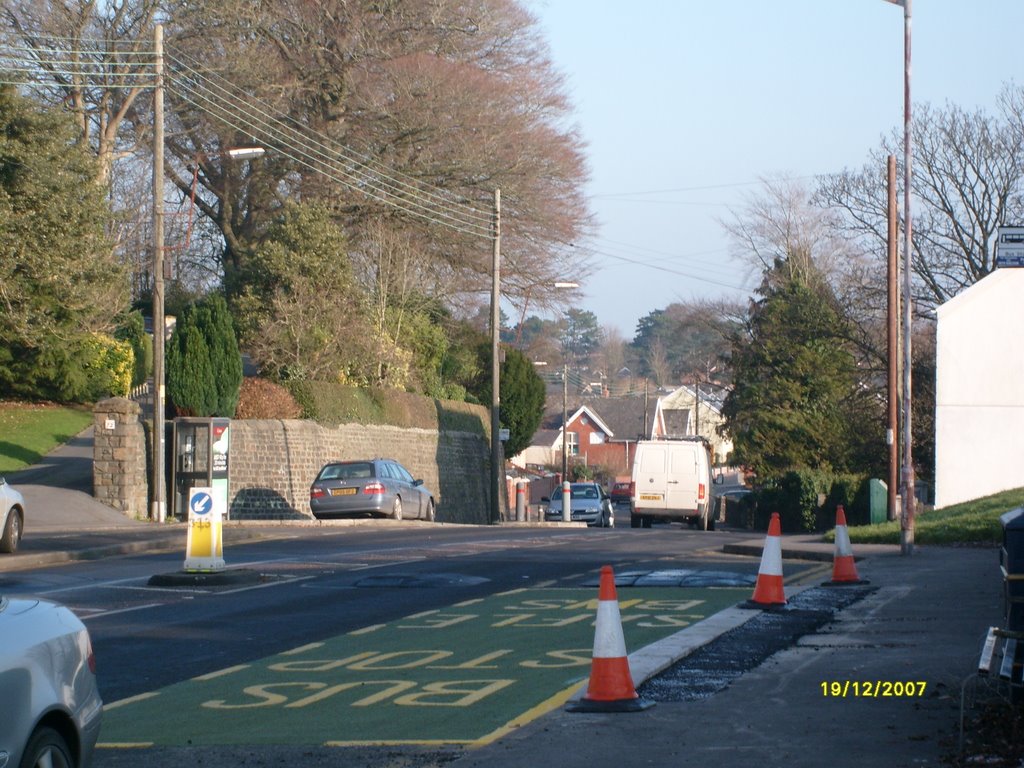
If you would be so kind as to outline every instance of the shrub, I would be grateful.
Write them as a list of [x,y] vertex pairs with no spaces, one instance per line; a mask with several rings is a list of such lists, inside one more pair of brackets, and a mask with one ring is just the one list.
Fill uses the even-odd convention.
[[468,403],[438,400],[393,389],[377,388],[360,388],[332,382],[302,380],[286,382],[301,411],[301,418],[310,419],[327,426],[349,423],[368,424],[385,424],[402,427],[449,431],[459,431],[482,435],[489,435],[489,415],[482,407]]
[[102,334],[92,334],[85,339],[84,345],[86,349],[84,366],[88,382],[87,389],[87,396],[91,401],[99,400],[109,395],[125,397],[130,391],[135,363],[135,356],[130,343]]
[[153,344],[152,337],[145,332],[144,320],[140,312],[134,311],[128,315],[125,321],[115,332],[115,339],[129,343],[134,353],[134,363],[131,386],[137,386],[145,382],[152,372],[153,358]]
[[303,411],[293,396],[284,386],[263,378],[245,377],[242,383],[237,407],[234,418],[239,419],[298,419]]
[[779,512],[783,532],[811,532],[817,529],[818,523],[819,500],[823,501],[831,487],[831,474],[816,470],[792,470],[766,484],[759,496],[758,512],[755,519],[758,529],[763,525],[766,529],[771,512]]

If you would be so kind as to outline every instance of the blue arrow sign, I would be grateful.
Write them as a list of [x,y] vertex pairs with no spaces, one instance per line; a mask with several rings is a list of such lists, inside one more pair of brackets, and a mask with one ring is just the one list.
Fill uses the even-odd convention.
[[213,501],[212,497],[208,492],[202,491],[193,491],[190,496],[189,507],[191,512],[197,515],[205,515],[212,511],[213,507]]

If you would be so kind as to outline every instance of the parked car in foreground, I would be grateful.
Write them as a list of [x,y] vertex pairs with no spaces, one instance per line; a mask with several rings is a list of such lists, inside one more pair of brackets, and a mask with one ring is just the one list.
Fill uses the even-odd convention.
[[[614,515],[611,499],[600,484],[590,482],[570,483],[570,504],[571,522],[584,522],[591,527],[611,527]],[[562,495],[556,488],[556,493],[552,498],[545,497],[541,500],[547,504],[544,520],[555,522],[563,520]]]
[[376,458],[367,460],[332,462],[321,468],[310,488],[310,506],[314,517],[320,520],[353,516],[382,516],[398,520],[414,518],[430,521],[435,520],[435,499],[420,479],[416,479],[398,462],[390,459]]
[[25,504],[22,494],[7,483],[5,478],[0,477],[0,552],[7,553],[15,553],[21,540],[24,527]]
[[0,765],[12,768],[86,768],[90,763],[101,725],[102,706],[95,675],[95,660],[88,631],[74,613],[62,605],[39,599],[10,599],[0,596]]

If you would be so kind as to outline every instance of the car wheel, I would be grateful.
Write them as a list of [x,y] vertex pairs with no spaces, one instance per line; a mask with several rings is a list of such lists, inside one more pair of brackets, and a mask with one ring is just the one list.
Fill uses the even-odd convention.
[[21,519],[19,513],[15,510],[11,510],[0,539],[0,552],[9,553],[13,553],[17,550],[21,537]]
[[434,503],[431,498],[427,503],[426,516],[426,520],[430,522],[435,522],[436,512]]
[[710,515],[706,512],[705,512],[699,516],[699,523],[701,531],[709,531],[709,519]]
[[391,518],[399,521],[403,519],[403,515],[402,502],[400,497],[396,497],[394,501],[391,514]]
[[20,764],[20,768],[74,768],[75,762],[66,743],[59,733],[53,729],[44,727],[36,731],[27,746]]

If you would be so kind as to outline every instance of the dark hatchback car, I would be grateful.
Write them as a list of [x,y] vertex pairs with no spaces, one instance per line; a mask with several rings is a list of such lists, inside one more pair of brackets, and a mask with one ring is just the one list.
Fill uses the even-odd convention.
[[431,521],[435,520],[435,501],[433,495],[423,484],[423,480],[416,479],[398,462],[390,459],[376,458],[368,460],[334,462],[326,464],[317,475],[310,488],[310,506],[314,517],[319,520],[353,516],[383,516],[398,520],[413,518]]

